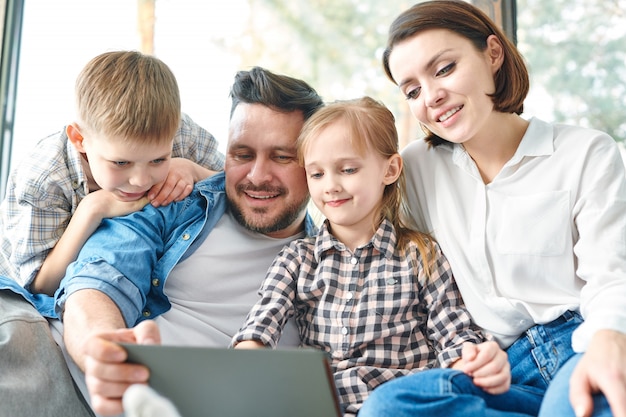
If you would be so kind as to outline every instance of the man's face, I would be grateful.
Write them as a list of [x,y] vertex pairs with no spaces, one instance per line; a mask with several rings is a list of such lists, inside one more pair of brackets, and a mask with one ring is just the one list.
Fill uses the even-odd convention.
[[251,230],[259,232],[275,238],[285,238],[298,233],[301,229],[309,196],[304,169],[298,164],[295,144],[304,122],[302,113],[298,111],[285,113],[276,111],[264,105],[241,103],[235,109],[230,121],[228,146],[225,163],[226,191],[232,212],[241,224]]

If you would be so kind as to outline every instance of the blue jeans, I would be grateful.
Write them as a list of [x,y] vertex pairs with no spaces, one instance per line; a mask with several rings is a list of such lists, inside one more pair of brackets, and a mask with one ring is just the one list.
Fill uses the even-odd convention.
[[[490,395],[474,385],[471,378],[459,371],[448,369],[434,369],[399,378],[384,384],[374,390],[359,412],[359,417],[435,417],[439,416],[446,417],[526,417],[539,415],[547,417],[573,416],[569,402],[569,378],[579,356],[571,348],[571,334],[583,320],[577,312],[568,312],[549,324],[533,326],[511,346],[507,350],[512,376],[511,389],[502,395]],[[607,402],[600,396],[597,400],[594,416],[611,416]]]

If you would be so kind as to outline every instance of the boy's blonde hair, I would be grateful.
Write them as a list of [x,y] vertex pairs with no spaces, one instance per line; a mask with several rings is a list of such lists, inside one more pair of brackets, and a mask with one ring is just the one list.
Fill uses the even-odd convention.
[[[304,166],[304,155],[314,139],[319,136],[320,132],[330,125],[340,121],[345,123],[349,128],[348,136],[354,149],[363,156],[369,150],[377,153],[385,159],[399,153],[398,135],[393,114],[385,105],[367,96],[358,99],[338,101],[333,102],[318,110],[305,123],[297,141],[297,147],[299,163]],[[397,238],[397,248],[403,251],[411,240],[417,244],[426,272],[430,276],[430,270],[435,257],[433,239],[427,234],[409,228],[401,218],[405,199],[405,177],[403,169],[396,182],[386,186],[381,200],[378,206],[378,216],[372,224],[374,232],[384,219],[388,219],[393,225],[396,230]]]
[[138,141],[145,144],[162,143],[173,138],[181,120],[181,104],[178,86],[174,75],[167,65],[157,58],[134,51],[116,51],[101,54],[92,59],[84,68],[79,75],[76,82],[76,101],[79,125],[84,135],[90,132],[105,136],[118,138],[128,141]]

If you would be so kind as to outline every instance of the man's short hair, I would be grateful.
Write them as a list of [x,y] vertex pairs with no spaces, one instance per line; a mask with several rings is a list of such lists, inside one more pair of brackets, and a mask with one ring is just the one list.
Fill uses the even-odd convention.
[[261,104],[279,111],[288,112],[300,110],[306,120],[319,108],[324,104],[322,99],[315,90],[304,81],[284,75],[273,73],[266,69],[259,67],[254,67],[248,71],[241,71],[237,72],[230,94],[232,101],[230,117],[240,102],[251,104]]

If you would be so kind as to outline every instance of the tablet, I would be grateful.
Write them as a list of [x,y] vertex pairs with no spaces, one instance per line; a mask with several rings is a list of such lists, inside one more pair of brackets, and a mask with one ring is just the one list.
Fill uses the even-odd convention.
[[309,349],[238,349],[122,344],[128,353],[128,361],[146,365],[150,370],[149,385],[174,403],[183,417],[285,417],[289,416],[310,417],[340,417],[341,413],[331,370],[325,354],[319,350]]

